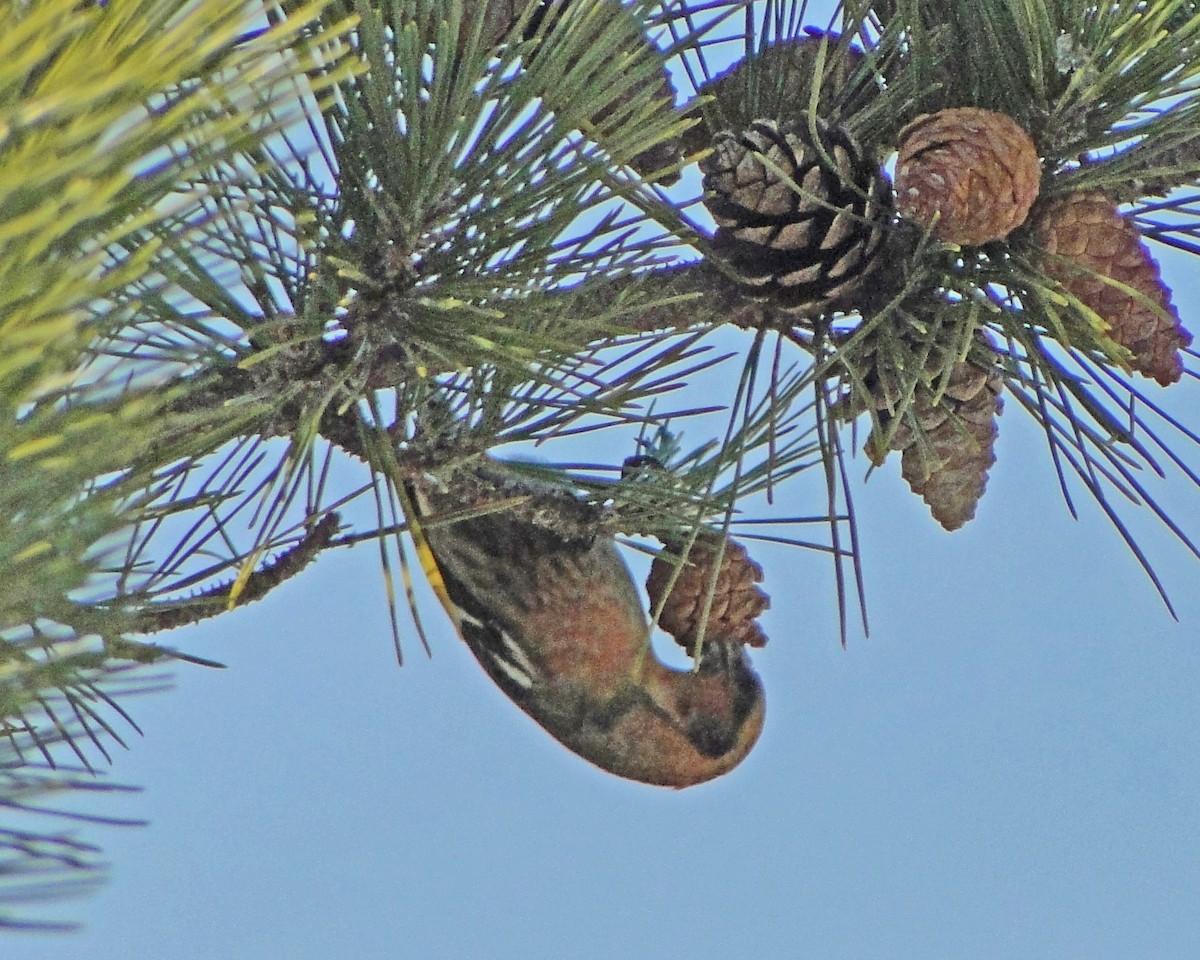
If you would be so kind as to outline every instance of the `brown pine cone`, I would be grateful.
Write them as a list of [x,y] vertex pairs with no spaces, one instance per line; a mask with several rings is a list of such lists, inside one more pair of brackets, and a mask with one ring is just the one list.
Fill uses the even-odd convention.
[[[459,34],[460,50],[474,30],[479,19],[483,20],[482,41],[485,46],[498,46],[517,25],[530,7],[534,7],[525,24],[521,39],[530,40],[537,36],[548,37],[562,19],[572,0],[465,0],[464,14]],[[683,158],[682,143],[673,138],[655,144],[630,159],[627,164],[641,175],[646,176],[681,162]],[[600,124],[624,107],[640,91],[633,88],[591,119],[592,124]],[[669,105],[674,105],[675,90],[664,65],[657,80],[655,96]],[[622,9],[620,0],[611,0],[613,11],[607,16],[630,18],[632,28],[637,28],[630,12]],[[679,180],[678,173],[658,177],[658,182],[669,186]],[[637,43],[650,43],[643,33],[637,37]],[[553,95],[546,98],[553,107]]]
[[[868,104],[875,90],[872,76],[860,69],[867,57],[861,50],[849,44],[848,38],[818,32],[807,35],[780,39],[750,53],[727,70],[713,77],[701,86],[697,93],[716,99],[716,114],[724,126],[737,129],[748,126],[757,118],[765,117],[786,126],[803,126],[813,85],[820,87],[816,109],[818,116],[828,120],[852,116]],[[709,146],[713,138],[712,131],[700,122],[682,134],[686,153],[696,153]],[[702,107],[695,105],[688,109],[689,116],[700,116]],[[823,46],[825,53],[821,72],[816,71]]]
[[879,357],[866,383],[876,410],[877,425],[866,442],[865,453],[879,466],[890,451],[902,451],[901,472],[913,492],[923,497],[935,519],[947,530],[957,530],[973,517],[986,488],[989,468],[995,463],[996,418],[1003,406],[1000,394],[1004,383],[996,366],[984,357],[993,350],[983,334],[976,332],[976,351],[950,368],[948,382],[943,382],[935,348],[930,357],[931,369],[911,389],[912,403],[902,409],[900,404],[907,391],[902,372],[884,369],[886,363]]
[[[663,604],[658,623],[661,628],[673,636],[680,645],[690,650],[695,646],[706,611],[705,636],[714,641],[758,647],[764,646],[767,639],[756,618],[769,607],[769,597],[756,585],[762,578],[762,568],[750,558],[744,546],[715,531],[700,531],[668,595],[667,590],[677,568],[675,563],[662,554],[654,560],[646,584],[652,610]],[[724,546],[720,569],[714,586],[712,580],[712,567],[723,540]]]
[[813,126],[821,143],[813,143],[808,125],[786,134],[772,121],[758,120],[740,135],[719,134],[713,151],[703,162],[705,203],[718,225],[713,247],[734,272],[743,290],[753,298],[765,300],[789,313],[808,318],[846,308],[878,265],[884,237],[885,191],[877,167],[842,128],[818,119]]
[[525,31],[525,39],[531,38],[545,19],[555,20],[561,13],[563,3],[552,0],[465,0],[463,18],[460,25],[458,41],[460,51],[465,45],[482,19],[481,39],[484,46],[495,47],[503,41],[529,6],[536,6]]
[[895,186],[898,209],[901,215],[928,229],[942,241],[962,245],[979,245],[1004,238],[1025,221],[1040,189],[1041,164],[1035,144],[1022,127],[1009,116],[991,111],[968,107],[948,109],[920,116],[901,130]]
[[[1132,352],[1131,368],[1165,386],[1180,380],[1183,368],[1179,351],[1193,340],[1183,326],[1155,262],[1134,224],[1120,214],[1109,197],[1101,191],[1084,191],[1053,199],[1036,210],[1032,234],[1048,255],[1039,259],[1042,269],[1106,322],[1110,339]],[[1136,298],[1109,281],[1115,281],[1146,298]]]
[[[938,406],[945,415],[941,422],[924,430],[924,446],[916,437],[902,452],[901,470],[911,489],[925,500],[936,520],[947,530],[959,529],[975,516],[977,506],[985,491],[990,467],[995,463],[996,417],[1002,410],[1002,379],[995,369],[985,369],[973,360],[965,360],[955,367],[947,390]],[[927,393],[916,404],[931,409],[930,397]]]

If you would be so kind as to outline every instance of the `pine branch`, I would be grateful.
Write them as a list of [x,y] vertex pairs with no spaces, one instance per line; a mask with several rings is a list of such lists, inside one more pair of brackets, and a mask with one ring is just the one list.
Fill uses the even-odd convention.
[[[313,6],[285,32],[243,45],[234,43],[246,12],[243,4],[218,2],[181,8],[171,1],[101,6],[49,0],[9,8],[0,47],[0,126],[7,132],[0,153],[0,328],[5,364],[0,373],[0,581],[0,706],[4,737],[0,803],[12,815],[39,813],[35,798],[102,789],[62,764],[93,772],[136,726],[119,701],[162,685],[162,679],[133,664],[162,660],[128,644],[114,651],[102,644],[134,626],[132,619],[112,616],[98,633],[84,597],[162,462],[226,441],[242,424],[236,416],[173,416],[178,390],[138,380],[109,360],[104,347],[130,320],[138,292],[150,298],[163,287],[152,270],[195,239],[196,196],[186,188],[199,172],[245,152],[280,129],[297,101],[296,80],[315,57],[298,35]],[[26,920],[7,906],[35,896],[53,897],[85,885],[101,866],[92,846],[15,825],[0,832],[0,923],[19,928]],[[25,775],[37,763],[47,772]]]
[[[263,597],[322,550],[371,537],[382,545],[403,530],[405,480],[471,463],[556,485],[597,506],[605,531],[669,541],[764,518],[743,512],[808,468],[823,473],[826,502],[795,523],[825,523],[845,641],[849,593],[863,589],[845,429],[866,414],[872,462],[901,449],[909,482],[956,523],[973,511],[991,453],[998,382],[1042,426],[1067,499],[1080,482],[1163,591],[1121,516],[1122,501],[1145,505],[1195,553],[1188,532],[1158,505],[1140,475],[1178,471],[1195,484],[1197,431],[1130,378],[1136,356],[1121,329],[1173,330],[1153,287],[1088,267],[1101,293],[1056,275],[1037,227],[1049,201],[1091,191],[1127,205],[1136,235],[1200,252],[1194,138],[1200,19],[1192,4],[1029,0],[845,2],[832,23],[809,24],[803,0],[655,4],[612,0],[403,0],[393,3],[268,4],[268,28],[240,22],[228,4],[203,5],[172,31],[177,3],[80,10],[48,0],[0,38],[15,79],[0,97],[0,124],[13,131],[0,163],[25,172],[0,207],[24,232],[0,256],[7,425],[0,425],[0,570],[12,587],[0,602],[0,627],[13,677],[8,736],[20,764],[68,755],[86,768],[121,741],[117,661],[145,665],[185,655],[130,639]],[[964,108],[1002,114],[1031,136],[1041,200],[1030,222],[981,241],[947,239],[883,190],[880,169],[920,115]],[[533,465],[519,458],[529,448],[604,429],[606,461]],[[376,521],[333,536],[334,525],[366,496]],[[342,454],[360,462],[359,479],[334,492],[330,464]],[[1004,148],[985,161],[988,183],[1016,183]],[[1124,328],[1101,310],[1114,288],[1125,297]],[[829,278],[837,297],[780,296]],[[653,452],[661,469],[628,476],[628,458]],[[705,185],[665,188],[694,161]],[[949,125],[973,153],[970,120]],[[664,65],[679,65],[680,108]]]

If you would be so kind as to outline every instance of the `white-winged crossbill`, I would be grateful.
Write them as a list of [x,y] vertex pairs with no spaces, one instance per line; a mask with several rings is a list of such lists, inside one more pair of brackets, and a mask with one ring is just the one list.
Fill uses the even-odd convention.
[[637,589],[611,538],[569,516],[585,506],[564,493],[535,493],[519,508],[488,509],[474,499],[443,490],[427,478],[409,483],[408,494],[419,515],[414,541],[428,552],[421,560],[460,634],[492,680],[535,721],[571,751],[612,774],[645,783],[680,788],[711,780],[738,765],[757,741],[764,719],[764,692],[741,644],[714,637],[706,641],[695,670],[674,670],[658,660],[649,644],[650,626]]

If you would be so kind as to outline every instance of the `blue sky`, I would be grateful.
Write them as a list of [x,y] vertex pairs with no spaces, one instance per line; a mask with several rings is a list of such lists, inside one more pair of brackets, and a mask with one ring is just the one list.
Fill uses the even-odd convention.
[[[840,649],[830,571],[824,558],[800,550],[756,548],[774,604],[763,620],[771,643],[754,658],[769,694],[766,733],[744,766],[712,784],[677,793],[619,781],[572,757],[509,703],[474,662],[430,597],[423,606],[435,649],[430,661],[410,642],[405,667],[395,666],[378,557],[371,544],[328,556],[263,602],[171,637],[179,647],[228,663],[227,671],[180,667],[174,690],[129,703],[146,734],[116,761],[111,779],[145,788],[101,809],[151,820],[146,829],[87,828],[114,863],[112,881],[95,896],[56,907],[87,926],[75,937],[26,937],[0,945],[26,960],[84,955],[90,960],[381,957],[609,960],[613,957],[973,958],[1194,959],[1200,938],[1200,643],[1200,564],[1152,522],[1133,524],[1170,590],[1181,620],[1173,622],[1118,537],[1084,496],[1076,523],[1063,506],[1040,432],[1013,402],[1002,418],[999,457],[977,519],[955,535],[940,530],[889,463],[863,487],[864,458],[853,461],[873,631]],[[1194,266],[1162,256],[1185,319],[1200,327]],[[1159,488],[1183,524],[1195,531],[1199,492],[1175,481]],[[1190,382],[1165,393],[1174,411],[1192,417],[1200,390]],[[780,513],[813,512],[811,489],[800,483]]]
[[[77,938],[29,938],[18,954],[27,960],[85,954],[91,958],[456,958],[763,957],[1191,958],[1200,939],[1200,725],[1199,565],[1151,528],[1145,537],[1178,602],[1181,624],[1172,622],[1118,540],[1091,508],[1078,524],[1067,518],[1035,430],[1011,408],[1002,421],[1001,457],[977,520],[955,536],[936,528],[890,466],[859,491],[874,631],[839,648],[827,565],[814,555],[782,549],[766,556],[770,645],[755,658],[771,697],[764,739],[743,766],[713,784],[678,793],[621,782],[575,759],[524,717],[493,687],[430,604],[435,657],[394,664],[375,554],[367,547],[327,557],[265,602],[178,635],[180,646],[226,661],[229,670],[182,669],[175,690],[134,704],[147,736],[118,760],[113,777],[146,788],[111,809],[150,818],[150,827],[99,832],[114,865],[113,881],[96,896],[65,906],[88,926]],[[1195,491],[1175,490],[1181,517],[1194,517]]]

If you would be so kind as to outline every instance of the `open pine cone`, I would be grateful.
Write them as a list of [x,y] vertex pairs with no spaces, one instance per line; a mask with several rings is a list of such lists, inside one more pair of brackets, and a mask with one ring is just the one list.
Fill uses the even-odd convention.
[[[1192,342],[1191,335],[1184,329],[1156,263],[1143,242],[1136,226],[1118,212],[1111,199],[1101,191],[1083,191],[1059,197],[1037,208],[1032,233],[1047,255],[1041,258],[1040,267],[1105,321],[1109,338],[1132,353],[1131,368],[1165,386],[1178,381],[1183,371],[1179,350]],[[1141,296],[1130,295],[1122,286]]]
[[732,268],[743,290],[788,312],[809,317],[845,308],[878,264],[884,236],[885,188],[875,165],[842,128],[818,119],[814,125],[820,143],[813,142],[807,125],[786,134],[773,121],[757,120],[740,135],[719,134],[712,154],[703,160],[705,202],[718,225],[713,247]]
[[[699,638],[703,620],[705,637],[724,642],[759,647],[766,643],[766,637],[756,618],[769,607],[769,597],[756,585],[762,578],[762,568],[750,558],[744,546],[714,531],[700,531],[672,586],[676,564],[662,554],[654,560],[646,585],[652,609],[663,603],[658,625],[689,651]],[[719,572],[713,584],[713,565],[724,541]]]

